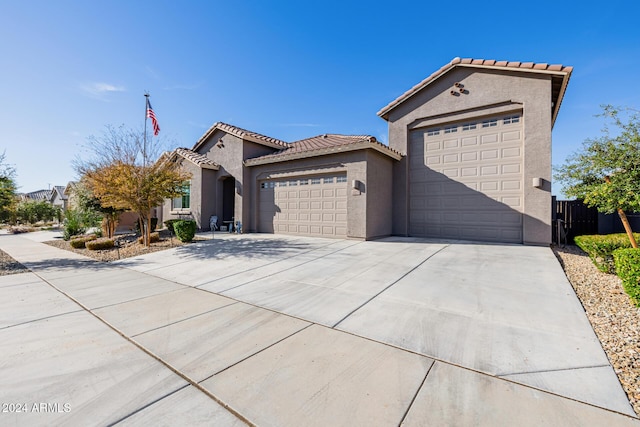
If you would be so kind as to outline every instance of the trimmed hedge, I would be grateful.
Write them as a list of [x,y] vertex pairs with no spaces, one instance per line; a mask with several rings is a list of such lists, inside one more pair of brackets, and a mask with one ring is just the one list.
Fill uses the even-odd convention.
[[[150,233],[150,243],[160,242],[160,237],[159,232],[154,232]],[[138,238],[137,241],[139,244],[143,244],[144,243],[143,236],[142,236]]]
[[[626,233],[617,233],[619,234],[599,235],[589,235],[577,236],[574,240],[577,246],[578,246],[587,253],[593,262],[600,271],[611,274],[615,274],[616,270],[613,256],[613,252],[618,249],[627,248],[631,248],[631,244]],[[640,240],[640,234],[634,233],[636,240]]]
[[180,241],[185,242],[191,242],[195,236],[196,228],[196,222],[192,220],[181,220],[174,223],[173,226],[177,237]]
[[625,291],[630,297],[632,301],[636,306],[640,307],[640,249],[630,248],[625,249],[617,249],[613,254],[615,262],[615,267],[617,274],[621,279]]
[[97,239],[97,236],[93,234],[89,235],[76,237],[71,239],[70,242],[71,247],[77,249],[81,249],[86,247],[86,243]]
[[109,249],[114,247],[114,241],[113,239],[105,238],[100,238],[98,239],[97,239],[86,242],[86,248],[89,250],[98,250]]

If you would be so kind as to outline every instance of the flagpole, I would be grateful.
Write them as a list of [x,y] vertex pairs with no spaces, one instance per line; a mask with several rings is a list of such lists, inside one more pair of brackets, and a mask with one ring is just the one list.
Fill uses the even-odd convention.
[[146,168],[146,150],[147,140],[146,142],[147,134],[147,119],[148,115],[149,97],[150,96],[148,92],[145,92],[144,97],[145,95],[145,118],[144,125],[143,146],[143,168]]

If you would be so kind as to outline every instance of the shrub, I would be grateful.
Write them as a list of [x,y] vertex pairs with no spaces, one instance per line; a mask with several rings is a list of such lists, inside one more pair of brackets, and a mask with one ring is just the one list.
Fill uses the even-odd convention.
[[625,291],[630,297],[632,301],[636,306],[640,307],[640,249],[630,248],[624,249],[617,249],[613,254],[615,262],[615,267],[617,274],[621,279]]
[[86,231],[86,227],[84,226],[82,213],[78,210],[72,209],[68,209],[65,213],[64,228],[63,235],[63,239],[67,241],[71,239],[71,237],[82,234]]
[[180,241],[185,242],[191,242],[195,236],[196,226],[196,222],[192,220],[181,220],[174,223],[173,226],[177,237]]
[[[578,236],[574,239],[577,246],[586,252],[599,270],[606,273],[615,274],[615,265],[613,257],[613,253],[616,249],[625,248],[630,248],[631,244],[628,237],[624,232],[619,234],[599,235],[588,235]],[[640,238],[640,234],[634,234],[638,240]]]
[[86,241],[86,248],[89,250],[98,250],[109,249],[114,247],[114,240],[109,238],[101,238],[90,241]]
[[[150,233],[150,243],[160,242],[160,236],[158,232],[154,232]],[[144,243],[143,236],[142,236],[137,239],[137,240],[139,244],[143,244]]]
[[174,225],[177,222],[182,220],[179,219],[170,219],[166,221],[164,221],[164,224],[170,232],[175,234]]
[[71,239],[70,244],[73,248],[80,249],[84,248],[86,247],[86,243],[97,239],[96,235],[91,234],[91,235],[82,236],[76,237]]

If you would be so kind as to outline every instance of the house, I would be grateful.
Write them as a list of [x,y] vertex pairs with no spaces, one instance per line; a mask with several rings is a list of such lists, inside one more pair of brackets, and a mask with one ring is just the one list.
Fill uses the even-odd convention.
[[162,209],[162,218],[194,218],[200,229],[209,229],[209,217],[216,216],[221,226],[241,222],[243,231],[364,239],[393,235],[536,244],[551,243],[551,133],[573,68],[556,65],[456,58],[379,111],[378,115],[388,122],[389,145],[384,145],[371,136],[325,134],[289,143],[224,123],[216,123],[190,149],[180,148],[171,153],[172,159],[193,174],[190,182],[186,183],[183,196],[166,202]]
[[221,226],[229,226],[239,221],[243,231],[292,234],[311,236],[368,239],[391,234],[391,219],[389,209],[392,199],[392,165],[401,159],[402,155],[379,142],[372,136],[321,135],[292,143],[288,143],[234,126],[217,122],[200,139],[192,149],[180,148],[172,152],[173,159],[193,175],[182,197],[165,202],[161,219],[182,218],[194,218],[201,229],[208,229],[210,216],[217,216]]
[[48,198],[48,202],[55,207],[59,207],[64,212],[68,207],[68,197],[65,193],[66,186],[54,186],[51,190]]
[[35,202],[44,201],[49,201],[51,194],[51,190],[46,190],[38,190],[31,192],[18,194],[20,201],[37,201]]

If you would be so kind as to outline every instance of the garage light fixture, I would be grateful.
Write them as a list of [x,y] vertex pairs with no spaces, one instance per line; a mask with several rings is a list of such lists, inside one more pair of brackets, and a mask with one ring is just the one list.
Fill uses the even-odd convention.
[[219,149],[220,149],[224,148],[224,144],[222,139],[221,137],[216,145]]

